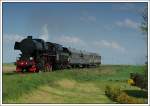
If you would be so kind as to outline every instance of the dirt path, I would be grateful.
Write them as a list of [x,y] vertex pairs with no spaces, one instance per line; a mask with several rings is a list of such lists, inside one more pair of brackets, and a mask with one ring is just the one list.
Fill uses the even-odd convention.
[[10,65],[6,66],[8,65],[3,65],[2,69],[4,69],[1,71],[6,72],[12,72],[16,70],[16,69],[15,65],[12,65],[8,66]]

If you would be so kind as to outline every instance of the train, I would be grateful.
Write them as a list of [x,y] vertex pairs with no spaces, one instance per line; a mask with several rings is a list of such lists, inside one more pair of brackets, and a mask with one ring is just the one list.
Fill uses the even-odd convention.
[[14,49],[15,50],[19,50],[21,51],[20,58],[19,56],[15,63],[16,65],[16,72],[35,72],[44,71],[48,72],[56,70],[59,70],[67,68],[86,67],[99,66],[101,63],[101,56],[98,54],[75,49],[74,48],[66,47],[60,44],[49,42],[47,42],[42,39],[33,39],[32,36],[27,36],[27,38],[25,38],[19,42],[15,42]]

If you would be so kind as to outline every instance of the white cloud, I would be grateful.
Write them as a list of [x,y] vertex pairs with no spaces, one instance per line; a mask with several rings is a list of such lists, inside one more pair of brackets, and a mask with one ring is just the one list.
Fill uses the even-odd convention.
[[[109,47],[112,45],[107,41],[105,40],[101,40],[100,42],[102,46]],[[99,44],[99,42],[95,42],[98,44]]]
[[3,43],[9,43],[18,41],[18,42],[25,38],[25,36],[23,36],[16,34],[4,34],[3,37]]
[[110,48],[122,51],[123,52],[125,52],[125,48],[121,46],[121,45],[114,41],[100,40],[102,41],[97,41],[93,43],[96,47],[103,48]]
[[49,37],[48,26],[49,25],[45,24],[44,25],[41,30],[42,30],[41,34],[42,33],[39,37],[39,38],[44,40],[47,41],[48,41]]
[[12,62],[16,61],[16,57],[18,57],[21,52],[18,50],[14,50],[14,48],[15,42],[19,42],[27,36],[25,36],[21,35],[23,36],[16,34],[3,34],[3,56],[4,54],[3,58],[3,62]]
[[[18,41],[19,42],[23,39],[27,37],[27,35],[11,34],[3,34],[3,43],[8,43],[8,44]],[[42,34],[43,35],[39,36],[39,38],[44,40],[47,41],[49,37],[48,34],[49,36],[48,32],[47,25],[46,23],[42,28]]]
[[73,36],[65,36],[63,35],[58,38],[54,40],[57,42],[63,44],[77,44],[84,45],[86,43],[84,41],[77,37]]
[[140,23],[134,21],[130,19],[124,19],[126,20],[118,21],[117,20],[116,25],[120,27],[125,27],[129,28],[138,29],[140,24]]

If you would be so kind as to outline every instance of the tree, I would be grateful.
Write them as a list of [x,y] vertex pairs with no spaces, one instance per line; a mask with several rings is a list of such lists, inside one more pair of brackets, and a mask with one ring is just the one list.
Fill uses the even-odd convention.
[[[145,43],[149,44],[147,43],[148,41],[148,5],[146,5],[142,14],[143,21],[141,25],[141,29],[144,34],[145,36],[146,34],[146,40],[147,42]],[[145,81],[142,83],[145,83],[145,87],[148,91],[148,64],[147,66],[148,62],[149,61],[144,62],[146,63],[145,68],[145,74],[144,72],[145,76],[143,79]],[[146,57],[148,58],[148,54]]]
[[143,23],[142,21],[141,27],[142,33],[143,31],[145,35],[148,35],[148,8],[146,4],[146,7],[145,7],[143,12],[142,13]]

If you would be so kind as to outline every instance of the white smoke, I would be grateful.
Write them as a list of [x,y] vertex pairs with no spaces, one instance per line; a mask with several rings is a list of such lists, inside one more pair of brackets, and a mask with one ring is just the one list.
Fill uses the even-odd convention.
[[47,41],[48,41],[49,38],[48,25],[46,24],[45,23],[41,30],[41,36],[40,34],[39,38],[44,40]]
[[8,44],[16,42],[16,41],[19,42],[26,37],[24,36],[26,35],[13,34],[4,34],[3,37],[3,42],[4,44]]

